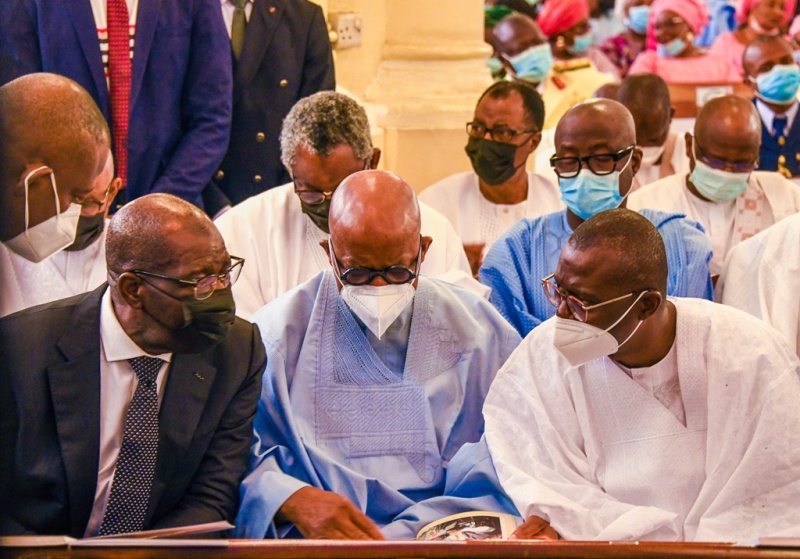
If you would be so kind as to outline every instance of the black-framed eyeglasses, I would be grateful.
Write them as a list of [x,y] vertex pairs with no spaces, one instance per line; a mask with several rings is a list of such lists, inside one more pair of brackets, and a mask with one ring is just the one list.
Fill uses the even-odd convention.
[[193,287],[194,291],[194,295],[197,300],[204,300],[208,298],[213,294],[215,290],[228,288],[235,284],[239,277],[244,263],[244,259],[239,257],[231,256],[231,266],[226,270],[219,274],[211,274],[198,279],[186,280],[142,270],[135,269],[130,271],[130,273],[163,279],[173,281],[184,285]]
[[491,139],[497,142],[504,143],[512,143],[514,139],[518,136],[526,134],[535,134],[539,130],[532,129],[520,130],[516,130],[503,126],[497,126],[493,128],[489,128],[477,121],[474,121],[466,123],[466,130],[469,136],[476,138],[483,138],[488,131]]
[[341,274],[338,259],[335,254],[332,242],[329,238],[329,246],[334,266],[334,271],[342,283],[356,286],[369,284],[373,281],[375,277],[380,277],[389,284],[403,284],[411,282],[418,276],[420,267],[422,244],[422,237],[420,236],[419,248],[414,271],[404,266],[396,265],[391,266],[383,270],[376,270],[364,267],[352,267]]
[[581,322],[587,322],[589,311],[627,298],[633,296],[635,292],[629,293],[613,299],[592,305],[587,305],[575,296],[566,293],[553,281],[554,273],[540,280],[547,299],[556,309],[560,306],[563,301],[566,301],[567,307],[570,312],[575,319]]
[[608,175],[615,171],[617,163],[630,154],[635,149],[635,145],[631,145],[623,149],[614,153],[592,155],[581,157],[558,157],[554,154],[550,159],[550,164],[557,175],[561,178],[572,178],[577,176],[580,172],[584,163],[593,174],[601,176]]

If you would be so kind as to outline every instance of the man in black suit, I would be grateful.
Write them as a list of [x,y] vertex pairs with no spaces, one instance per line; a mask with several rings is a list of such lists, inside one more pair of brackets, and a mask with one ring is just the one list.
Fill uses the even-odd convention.
[[[248,14],[245,37],[240,57],[233,56],[234,62],[233,117],[230,142],[227,154],[214,177],[214,182],[225,195],[229,203],[234,205],[253,195],[291,181],[280,160],[279,136],[283,119],[298,100],[322,90],[333,90],[335,86],[333,59],[327,28],[321,8],[307,0],[253,0],[252,4],[244,7]],[[215,191],[212,183],[203,194],[206,208],[212,216],[226,201],[214,200],[211,193]],[[225,13],[234,11],[233,0],[227,0],[222,7],[229,33],[233,32],[233,18]]]
[[171,195],[155,194],[138,199],[121,209],[109,223],[107,237],[108,284],[90,293],[22,311],[0,321],[0,534],[67,534],[78,537],[194,524],[234,518],[237,509],[239,484],[244,473],[266,356],[257,327],[235,317],[231,289],[243,262],[229,255],[215,226],[198,208]]

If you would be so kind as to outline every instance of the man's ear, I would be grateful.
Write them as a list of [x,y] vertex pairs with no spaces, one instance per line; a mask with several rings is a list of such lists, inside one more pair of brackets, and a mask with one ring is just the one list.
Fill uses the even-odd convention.
[[635,147],[632,153],[631,158],[632,158],[631,163],[631,169],[634,177],[640,169],[643,153],[640,147]]
[[542,138],[542,133],[543,132],[539,131],[531,137],[530,141],[531,143],[531,147],[529,153],[529,155],[535,152],[541,142]]
[[433,241],[432,237],[428,236],[421,237],[422,248],[421,261],[424,262],[425,256]]
[[693,160],[693,136],[690,132],[685,133],[686,157],[692,162]]
[[676,111],[674,106],[670,106],[669,115],[669,124],[671,125]]
[[136,309],[141,309],[143,305],[141,292],[144,287],[143,282],[140,277],[133,273],[126,272],[119,275],[116,281],[117,290],[120,296],[127,306]]
[[[25,167],[20,175],[18,183],[14,186],[14,196],[24,197],[25,193],[25,189],[24,185],[26,176],[28,180],[29,191],[35,189],[38,185],[37,181],[39,181],[53,172],[52,168],[41,163],[32,163],[25,166]],[[49,180],[45,183],[48,189],[52,189],[52,185]]]
[[377,147],[373,147],[373,153],[369,169],[378,169],[378,165],[381,157],[381,150]]
[[329,239],[324,239],[319,242],[319,244],[324,250],[330,261],[330,257],[331,259],[330,250]]
[[641,309],[638,316],[639,320],[645,320],[653,316],[660,307],[664,300],[661,293],[657,291],[649,291],[640,299]]

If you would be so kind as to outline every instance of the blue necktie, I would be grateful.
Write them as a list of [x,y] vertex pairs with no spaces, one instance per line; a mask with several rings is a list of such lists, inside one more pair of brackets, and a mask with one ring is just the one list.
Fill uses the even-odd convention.
[[163,363],[161,359],[144,356],[128,360],[139,380],[125,418],[123,439],[117,461],[109,498],[99,535],[107,535],[141,531],[143,528],[155,470],[158,442],[158,400],[156,378]]
[[788,118],[785,116],[775,116],[773,121],[774,137],[779,138],[784,137],[786,129],[788,122]]

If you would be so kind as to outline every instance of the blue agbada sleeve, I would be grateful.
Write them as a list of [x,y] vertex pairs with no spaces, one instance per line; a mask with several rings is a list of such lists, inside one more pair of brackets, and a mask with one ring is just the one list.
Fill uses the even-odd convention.
[[445,490],[442,496],[430,498],[411,506],[395,518],[393,522],[382,528],[382,533],[391,540],[414,539],[419,531],[428,524],[450,515],[473,511],[485,511],[507,513],[520,516],[512,502],[502,491],[484,436],[477,443],[464,444],[447,466]]
[[491,287],[490,301],[501,314],[516,330],[522,338],[543,321],[532,313],[535,307],[530,286],[535,277],[532,267],[532,241],[534,237],[531,220],[523,219],[506,232],[489,250],[479,271],[480,282]]

